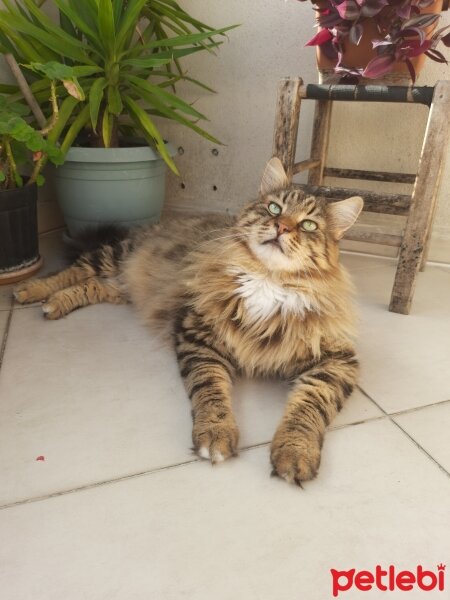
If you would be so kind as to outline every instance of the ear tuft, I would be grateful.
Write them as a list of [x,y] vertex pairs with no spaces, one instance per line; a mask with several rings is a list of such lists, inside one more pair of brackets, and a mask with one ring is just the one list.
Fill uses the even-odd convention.
[[344,234],[356,221],[363,207],[364,202],[362,198],[358,196],[355,196],[342,201],[331,203],[328,206],[329,214],[331,218],[331,225],[335,239],[338,240],[342,238]]
[[267,164],[264,171],[262,179],[260,191],[262,196],[287,188],[289,183],[285,170],[279,158],[273,156]]

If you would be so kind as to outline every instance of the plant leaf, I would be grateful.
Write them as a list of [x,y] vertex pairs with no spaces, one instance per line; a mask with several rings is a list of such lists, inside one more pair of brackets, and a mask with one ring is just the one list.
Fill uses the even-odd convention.
[[[157,39],[139,47],[139,51],[147,50],[159,47],[171,47],[191,45],[203,41],[207,39],[238,27],[238,25],[232,25],[224,28],[213,30],[207,32],[190,34],[183,36],[179,36],[172,38]],[[222,42],[213,42],[210,46],[218,46],[222,44]],[[133,51],[133,50],[126,52],[127,54]]]
[[64,156],[72,145],[79,133],[83,128],[90,120],[89,110],[89,106],[85,105],[75,119],[71,125],[68,130],[61,146],[61,151]]
[[389,53],[385,55],[377,56],[368,63],[362,74],[363,77],[372,78],[377,78],[391,71],[391,67],[395,61],[395,57]]
[[107,90],[108,108],[108,112],[118,116],[123,110],[123,105],[120,92],[118,86],[109,85]]
[[[95,31],[88,22],[88,20],[84,18],[85,10],[88,4],[85,1],[81,2],[77,1],[77,8],[73,9],[70,5],[61,0],[53,0],[61,12],[65,14],[81,32],[85,34],[90,41],[90,47],[98,52],[102,48],[98,31]],[[87,64],[93,64],[92,60],[91,62]],[[80,61],[84,63],[87,61]]]
[[179,175],[179,173],[165,146],[164,142],[158,130],[146,112],[129,96],[125,96],[124,100],[129,110],[132,117],[138,125],[147,135],[149,139],[151,139],[163,159],[175,174]]
[[72,96],[78,100],[85,101],[85,96],[84,92],[75,76],[70,79],[63,80],[63,84],[68,93]]
[[112,3],[111,0],[99,0],[98,7],[98,28],[102,45],[111,53],[113,53],[115,44],[115,21]]
[[362,17],[372,17],[380,13],[384,6],[389,4],[388,0],[365,0],[364,4],[361,6],[360,15]]
[[325,28],[320,30],[304,45],[309,46],[322,45],[333,38],[333,34],[329,31],[330,30]]
[[106,110],[105,110],[103,114],[102,125],[102,137],[105,148],[110,148],[111,144],[112,131],[113,125],[113,118],[111,114]]
[[412,27],[427,27],[434,24],[440,17],[440,14],[421,14],[410,19],[406,21],[403,25],[402,29],[406,29]]
[[[9,14],[5,17],[4,11],[0,11],[0,26],[5,30],[14,30],[32,38],[43,44],[48,48],[61,55],[67,56],[84,64],[94,64],[85,52],[86,46],[74,37],[70,43],[66,37],[57,36],[53,32],[49,33],[43,29],[24,19],[21,15],[19,16]],[[54,1],[59,3],[59,0]]]
[[64,129],[67,125],[80,101],[71,96],[67,96],[62,103],[59,109],[59,112],[57,120],[55,124],[51,130],[48,135],[48,140],[54,143],[58,140]]
[[448,64],[448,62],[445,56],[439,51],[435,49],[430,49],[425,52],[427,56],[436,62],[442,63],[444,64]]
[[117,42],[116,47],[118,51],[121,51],[129,35],[133,33],[140,14],[147,1],[148,0],[130,0],[123,12],[116,38]]
[[185,102],[175,95],[163,90],[158,86],[153,85],[148,81],[127,73],[126,78],[138,88],[140,88],[150,93],[158,98],[165,103],[177,108],[190,115],[200,119],[207,119],[204,115],[195,109],[189,104]]
[[95,80],[91,87],[89,94],[89,98],[90,116],[91,121],[94,132],[96,132],[97,123],[100,106],[103,98],[103,91],[107,84],[105,76]]
[[347,20],[356,20],[360,15],[360,8],[355,0],[344,0],[339,5],[338,3],[335,7],[342,19]]
[[149,104],[150,104],[156,108],[158,115],[178,122],[186,126],[213,143],[216,144],[223,145],[219,140],[197,125],[194,122],[190,121],[169,107],[160,102],[150,95],[146,95],[143,91],[135,90],[142,95],[143,99],[148,99]]
[[354,23],[354,24],[351,28],[349,34],[349,38],[352,43],[356,45],[360,43],[363,33],[363,25],[360,23]]

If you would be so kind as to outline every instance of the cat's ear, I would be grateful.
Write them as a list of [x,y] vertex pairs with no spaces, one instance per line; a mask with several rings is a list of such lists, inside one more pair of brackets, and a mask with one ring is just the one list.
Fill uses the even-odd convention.
[[331,218],[331,226],[334,238],[337,240],[341,239],[346,231],[354,224],[362,209],[364,203],[362,198],[358,196],[355,196],[342,201],[330,203],[328,207],[329,214]]
[[260,192],[262,196],[284,189],[289,185],[288,179],[282,163],[277,157],[273,157],[267,164],[264,171],[261,184]]

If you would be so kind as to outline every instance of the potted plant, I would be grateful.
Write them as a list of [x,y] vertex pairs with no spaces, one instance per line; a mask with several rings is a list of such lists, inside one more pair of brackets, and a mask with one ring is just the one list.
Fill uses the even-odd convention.
[[[37,211],[37,186],[43,185],[44,181],[42,170],[48,159],[54,164],[61,164],[63,159],[61,151],[48,137],[58,118],[58,108],[56,100],[56,88],[59,80],[79,97],[81,92],[78,83],[74,80],[72,68],[54,63],[50,65],[39,65],[40,71],[50,73],[49,82],[51,93],[51,102],[53,109],[48,121],[42,123],[43,129],[38,129],[30,125],[30,108],[21,98],[19,87],[8,85],[0,85],[0,284],[18,281],[36,272],[42,264],[38,248]],[[27,96],[35,109],[35,99],[28,89]],[[50,72],[63,68],[65,77]],[[16,74],[20,72],[19,66],[15,63]]]
[[450,35],[447,27],[437,28],[443,6],[442,0],[319,0],[315,6],[319,31],[306,45],[317,47],[318,65],[322,80],[333,81],[341,79],[347,81],[363,79],[376,80],[382,78],[393,83],[405,83],[407,79],[414,81],[423,64],[426,56],[435,61],[446,63],[446,58],[438,48],[440,43],[450,47]]
[[[13,53],[19,62],[32,66],[43,58],[65,63],[75,69],[80,84],[86,95],[85,103],[70,95],[63,86],[58,86],[59,117],[49,136],[51,143],[59,142],[65,161],[63,166],[56,169],[56,187],[70,235],[89,225],[105,222],[138,223],[158,220],[163,202],[166,164],[177,174],[170,149],[154,122],[155,116],[174,120],[216,143],[220,143],[197,124],[206,117],[176,94],[175,84],[183,79],[207,87],[183,72],[179,60],[188,54],[217,48],[221,42],[214,39],[230,28],[215,30],[191,17],[173,0],[52,0],[59,10],[60,24],[53,22],[33,0],[19,0],[15,3],[5,0],[5,9],[0,11],[0,41],[5,51]],[[48,115],[50,106],[44,102],[49,90],[44,80],[31,69],[27,74],[31,89],[44,105],[43,109]],[[144,143],[134,142],[137,137]]]

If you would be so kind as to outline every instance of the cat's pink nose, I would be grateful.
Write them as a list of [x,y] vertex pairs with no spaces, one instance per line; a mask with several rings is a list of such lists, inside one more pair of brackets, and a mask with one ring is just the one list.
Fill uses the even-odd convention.
[[284,233],[292,231],[292,228],[286,223],[282,221],[278,221],[276,224],[278,237]]

